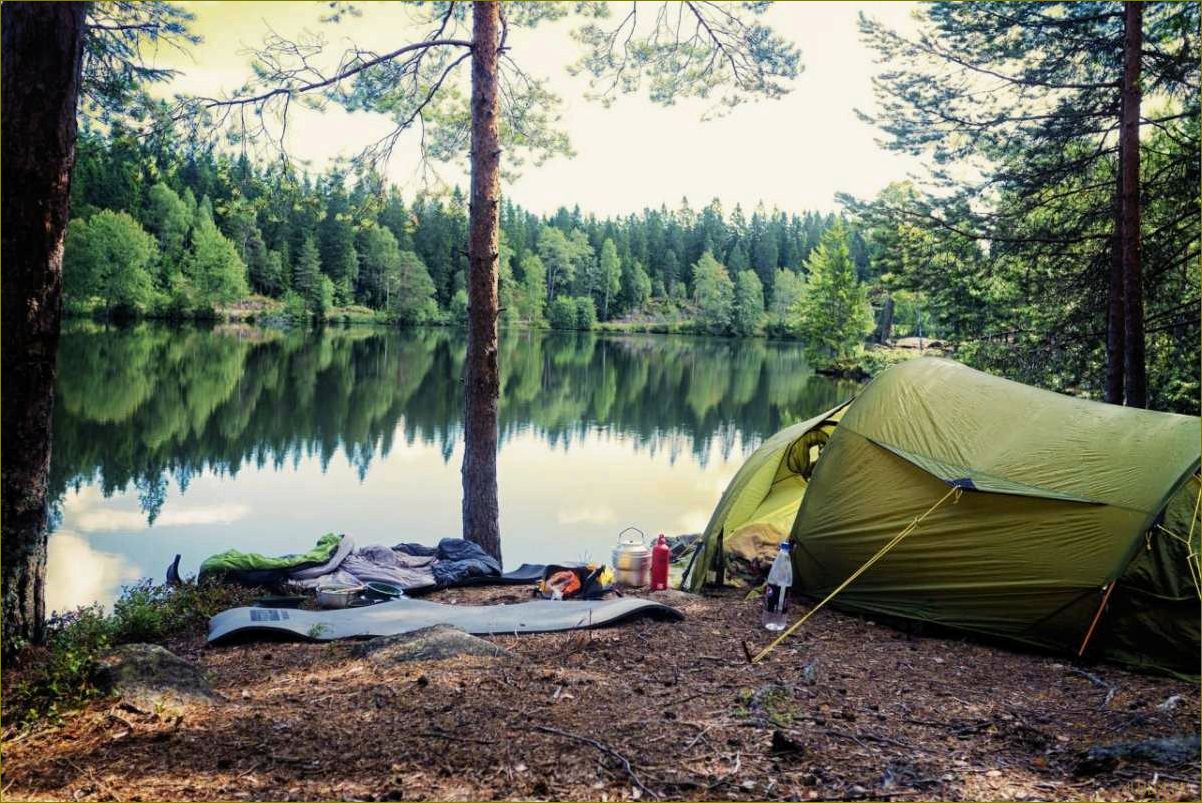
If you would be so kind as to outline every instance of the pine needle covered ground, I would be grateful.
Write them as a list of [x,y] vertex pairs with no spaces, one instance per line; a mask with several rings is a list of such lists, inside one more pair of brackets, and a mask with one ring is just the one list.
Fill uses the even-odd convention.
[[[1113,666],[1075,667],[1063,658],[1020,653],[959,639],[920,636],[826,609],[760,666],[748,666],[740,642],[766,643],[755,605],[732,593],[706,598],[667,592],[668,601],[688,615],[683,623],[640,622],[605,630],[492,639],[516,657],[472,656],[433,662],[385,664],[352,656],[352,644],[260,643],[207,649],[198,638],[170,645],[180,656],[202,663],[226,703],[176,714],[138,713],[111,701],[95,702],[57,727],[10,736],[3,746],[5,799],[121,800],[680,799],[1066,800],[1199,799],[1197,758],[1180,767],[1122,763],[1094,774],[1080,774],[1082,751],[1093,745],[1198,732],[1198,684],[1126,672]],[[474,589],[439,593],[439,602],[510,602],[524,600],[524,589]]]

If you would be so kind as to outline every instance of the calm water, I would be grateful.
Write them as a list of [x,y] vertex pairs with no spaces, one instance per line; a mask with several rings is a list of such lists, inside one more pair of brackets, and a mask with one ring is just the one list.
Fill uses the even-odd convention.
[[[125,331],[75,323],[62,337],[52,465],[57,525],[49,547],[48,608],[58,610],[93,601],[110,602],[122,585],[145,576],[160,578],[175,552],[183,555],[181,570],[191,575],[207,555],[232,547],[275,554],[308,548],[324,531],[346,532],[360,543],[430,542],[459,533],[463,333],[449,329],[393,331],[358,328],[306,333],[228,327],[206,330],[145,325]],[[667,336],[613,336],[503,332],[499,465],[504,563],[606,558],[619,530],[628,525],[674,533],[700,530],[743,457],[780,427],[830,408],[855,388],[813,374],[796,345]]]

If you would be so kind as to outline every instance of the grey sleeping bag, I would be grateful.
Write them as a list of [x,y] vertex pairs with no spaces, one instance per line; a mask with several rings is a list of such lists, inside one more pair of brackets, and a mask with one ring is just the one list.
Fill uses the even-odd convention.
[[450,605],[406,598],[364,607],[323,611],[242,607],[223,611],[210,619],[208,641],[214,643],[237,636],[278,635],[320,641],[350,638],[365,638],[400,634],[439,624],[448,624],[477,635],[552,632],[604,626],[644,616],[673,621],[684,619],[683,614],[671,607],[646,599],[626,597],[604,601],[565,601],[541,600],[505,605]]

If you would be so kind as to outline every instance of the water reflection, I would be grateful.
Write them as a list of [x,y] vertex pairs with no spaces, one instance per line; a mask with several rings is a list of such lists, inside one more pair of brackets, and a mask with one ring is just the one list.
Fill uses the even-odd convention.
[[[362,540],[429,540],[457,532],[464,334],[451,328],[396,331],[333,328],[309,333],[234,327],[176,329],[146,324],[123,330],[78,323],[64,333],[61,344],[51,480],[52,498],[60,501],[61,529],[156,575],[173,550],[202,556],[230,545],[278,551],[303,547],[326,528],[351,532]],[[812,374],[796,345],[701,338],[512,332],[503,333],[500,466],[502,519],[508,561],[571,556],[540,554],[572,538],[601,558],[605,539],[641,514],[654,519],[644,526],[696,530],[744,454],[781,426],[835,405],[855,389]]]

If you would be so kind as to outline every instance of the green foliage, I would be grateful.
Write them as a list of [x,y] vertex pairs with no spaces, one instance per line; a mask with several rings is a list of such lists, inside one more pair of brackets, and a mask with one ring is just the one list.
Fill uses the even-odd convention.
[[598,291],[602,298],[602,317],[608,317],[609,304],[612,297],[616,295],[621,289],[622,267],[615,244],[612,238],[606,238],[602,246],[599,258],[598,269],[600,284]]
[[538,237],[538,254],[546,271],[547,291],[548,300],[553,301],[556,297],[557,291],[561,292],[566,288],[570,288],[575,276],[576,265],[578,261],[576,251],[571,240],[560,229],[549,226],[544,226]]
[[587,296],[576,297],[576,328],[583,331],[590,331],[594,329],[597,323],[597,314],[595,304],[592,298]]
[[396,274],[396,284],[391,291],[393,300],[390,306],[401,322],[411,324],[431,322],[438,319],[438,309],[435,299],[435,287],[426,267],[417,254],[411,251],[400,252]]
[[469,302],[467,291],[461,289],[457,291],[452,298],[449,310],[449,314],[452,320],[459,324],[465,324],[468,318]]
[[182,268],[183,274],[203,300],[228,303],[243,297],[248,291],[246,276],[246,267],[236,250],[234,244],[219,231],[212,218],[211,208],[207,198],[200,205],[196,224],[193,229],[191,246],[183,261]]
[[[302,245],[293,270],[292,287],[296,294],[305,300],[307,308],[313,313],[320,307],[325,308],[324,288],[320,268],[320,260],[314,238],[310,236],[306,238]],[[330,291],[332,300],[332,284]]]
[[547,316],[549,325],[552,329],[571,330],[577,327],[576,303],[574,298],[566,296],[558,296],[550,303]]
[[744,270],[737,275],[732,323],[733,332],[740,335],[753,335],[759,331],[764,317],[764,299],[763,286],[755,272],[750,270]]
[[594,300],[589,296],[580,296],[576,297],[560,296],[550,303],[548,311],[548,323],[552,329],[589,331],[595,328],[597,323],[597,316]]
[[286,319],[293,323],[303,324],[308,321],[309,315],[309,304],[307,299],[299,293],[294,291],[290,291],[283,297],[284,307],[283,314]]
[[541,259],[536,253],[529,253],[520,262],[521,275],[520,286],[517,296],[517,303],[520,317],[531,325],[536,326],[544,323],[544,312],[546,296],[546,272]]
[[623,298],[625,307],[629,311],[638,311],[647,303],[651,294],[652,282],[641,262],[636,260],[629,263],[623,274]]
[[874,322],[864,285],[857,279],[854,264],[850,256],[847,230],[840,222],[827,231],[818,247],[806,262],[808,276],[803,293],[797,304],[797,330],[813,360],[827,362],[855,356],[862,348],[865,337],[873,330]]
[[777,270],[773,283],[772,300],[768,312],[768,329],[773,335],[782,336],[796,334],[796,309],[805,288],[805,279],[791,270],[783,268]]
[[[367,305],[377,308],[391,306],[398,283],[401,266],[401,252],[395,235],[387,228],[369,224],[359,233],[357,251],[360,262],[358,277],[361,289],[360,296]],[[429,290],[433,293],[433,285],[431,281]]]
[[325,320],[335,303],[336,297],[336,290],[334,282],[327,275],[322,275],[318,279],[316,288],[310,300],[312,315],[318,320]]
[[150,267],[156,253],[156,241],[127,213],[102,210],[86,221],[78,219],[71,221],[68,227],[63,260],[64,283],[67,294],[79,299],[98,297],[106,309],[122,308],[139,311],[144,310],[154,300],[154,288]]
[[700,325],[709,333],[724,333],[730,330],[731,326],[734,301],[734,285],[725,267],[707,250],[693,267],[693,281]]
[[[72,207],[85,219],[104,209],[127,211],[161,240],[160,259],[150,267],[162,299],[150,306],[151,313],[186,318],[225,304],[182,275],[193,229],[212,219],[246,266],[246,281],[252,291],[277,299],[293,289],[313,304],[321,273],[335,281],[335,303],[370,306],[390,321],[397,319],[394,268],[398,254],[410,250],[421,260],[434,286],[434,302],[443,311],[466,282],[467,208],[462,192],[419,194],[408,203],[394,186],[383,190],[381,177],[368,174],[346,189],[346,177],[335,170],[311,179],[274,164],[261,165],[215,152],[184,152],[174,145],[179,135],[167,126],[162,140],[137,139],[118,129],[106,137],[85,129],[80,135],[72,192]],[[728,218],[715,202],[696,215],[685,201],[679,210],[644,209],[640,214],[601,219],[567,207],[540,218],[509,202],[502,205],[500,291],[507,320],[541,326],[550,295],[592,296],[600,320],[639,315],[669,297],[681,305],[692,293],[689,268],[708,247],[719,261],[722,254],[778,254],[778,266],[796,266],[835,218],[815,213],[791,216],[759,207],[749,225],[738,209]],[[416,283],[424,295],[406,306],[427,320],[423,282]],[[528,260],[539,255],[541,250],[554,262],[555,272]],[[541,274],[541,300],[536,298],[526,277]],[[91,302],[68,296],[72,308],[89,307]],[[356,256],[356,266],[345,264],[349,254]],[[772,285],[761,276],[767,294]]]
[[254,592],[244,588],[220,585],[187,583],[173,587],[144,581],[124,589],[107,616],[98,604],[53,617],[47,624],[47,640],[44,646],[25,646],[5,668],[18,679],[5,689],[5,722],[27,727],[43,722],[57,723],[63,715],[100,696],[96,680],[101,660],[111,648],[128,643],[166,643],[176,639],[200,636],[205,632],[210,617],[227,608],[248,603]]
[[148,194],[145,221],[147,228],[158,240],[160,253],[164,268],[168,268],[178,265],[182,260],[185,252],[188,234],[191,228],[194,212],[170,186],[160,182],[151,186]]

